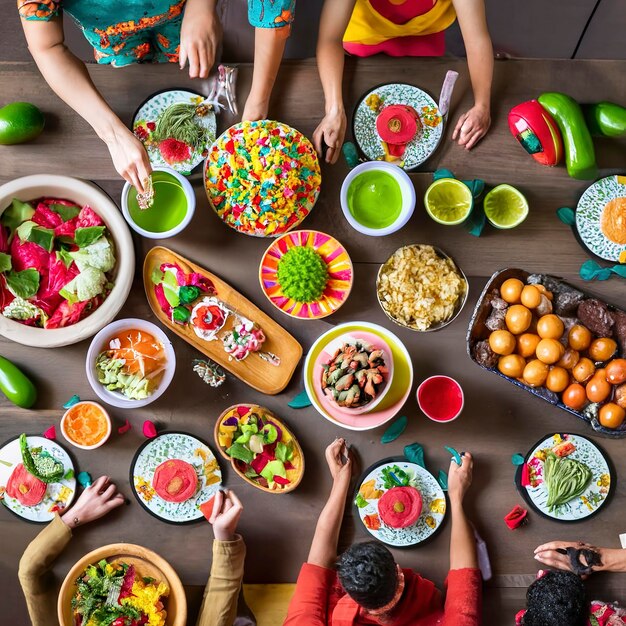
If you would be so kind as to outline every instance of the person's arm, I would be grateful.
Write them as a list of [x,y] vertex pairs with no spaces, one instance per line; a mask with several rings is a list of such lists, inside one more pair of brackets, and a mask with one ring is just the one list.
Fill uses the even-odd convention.
[[85,489],[74,505],[60,515],[55,515],[53,520],[27,547],[19,563],[18,576],[25,598],[32,626],[50,626],[50,615],[55,614],[55,594],[49,572],[55,561],[72,538],[72,528],[100,518],[124,502],[123,496],[117,492],[115,485],[109,483],[109,479],[104,475],[91,486]]
[[323,89],[325,100],[325,115],[313,135],[313,144],[321,158],[323,144],[327,145],[326,159],[327,163],[335,163],[339,157],[340,151],[345,135],[347,122],[343,100],[342,86],[344,65],[343,37],[350,20],[356,0],[326,0],[321,14],[316,55],[319,74]]
[[470,453],[464,453],[461,467],[452,460],[448,476],[448,491],[451,513],[450,570],[446,583],[447,588],[443,622],[441,626],[477,626],[481,623],[482,583],[478,563],[476,543],[472,527],[463,509],[463,499],[472,482],[473,459]]
[[328,592],[336,577],[333,567],[337,558],[338,540],[351,478],[352,464],[344,439],[337,439],[326,448],[326,459],[333,479],[333,483],[328,500],[319,517],[307,561],[303,566],[297,581],[295,593],[291,600],[284,626],[327,626]]
[[232,491],[220,491],[216,494],[210,522],[212,525],[215,538],[213,544],[213,558],[209,580],[207,584],[197,623],[197,626],[232,626],[236,617],[238,600],[243,578],[246,549],[242,537],[236,534],[237,525],[243,509],[241,502]]
[[487,25],[484,0],[453,0],[465,46],[469,71],[474,95],[474,106],[460,117],[453,132],[452,138],[467,149],[471,149],[487,132],[491,123],[490,110],[491,89],[494,63],[493,54],[493,49]]
[[96,133],[108,147],[115,168],[120,175],[139,190],[143,192],[143,183],[151,171],[149,160],[143,145],[121,121],[108,105],[93,83],[85,65],[65,46],[62,18],[58,16],[48,21],[37,21],[21,20],[29,49],[43,77],[57,95],[89,123]]
[[565,570],[571,570],[571,565],[569,556],[563,552],[569,547],[580,549],[583,548],[589,549],[598,553],[602,564],[593,566],[593,571],[621,572],[626,572],[626,549],[618,549],[595,547],[589,544],[578,542],[554,541],[539,546],[535,549],[534,558],[547,566]]
[[182,70],[189,62],[189,78],[207,78],[214,63],[222,33],[221,25],[216,10],[217,0],[186,0],[183,19],[181,27],[179,63]]
[[267,118],[270,98],[281,62],[287,39],[290,34],[291,24],[294,18],[295,0],[248,0],[248,18],[251,25],[255,27],[255,47],[253,77],[251,89],[246,102],[242,116],[242,120],[254,121]]

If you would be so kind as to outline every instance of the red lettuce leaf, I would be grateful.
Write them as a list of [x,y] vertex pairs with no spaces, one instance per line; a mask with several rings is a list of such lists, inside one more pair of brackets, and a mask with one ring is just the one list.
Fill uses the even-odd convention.
[[101,298],[97,297],[90,300],[71,304],[67,301],[63,299],[60,305],[54,311],[46,323],[45,328],[50,329],[66,327],[76,323],[82,319],[87,313],[96,309],[102,302]]
[[100,216],[95,213],[87,204],[81,210],[79,214],[76,219],[76,228],[83,228],[97,226],[103,226],[104,224]]
[[40,202],[37,207],[34,214],[31,219],[34,222],[43,227],[53,229],[62,224],[62,220],[59,214],[52,211],[47,205],[42,202]]
[[134,565],[130,565],[125,573],[120,592],[118,599],[118,603],[121,604],[121,600],[128,597],[132,595],[132,588],[135,578],[135,569]]
[[291,481],[289,479],[281,477],[282,476],[275,475],[273,479],[275,483],[285,486],[285,485],[289,485]]
[[8,253],[9,249],[9,233],[8,229],[1,225],[0,226],[0,252],[4,253]]
[[57,226],[54,230],[55,237],[59,237],[63,236],[69,238],[73,240],[75,235],[76,225],[79,217],[75,217]]
[[39,272],[43,279],[48,270],[50,253],[45,250],[40,246],[31,242],[20,242],[19,237],[14,237],[11,244],[11,253],[13,265],[13,270],[18,272],[27,269],[34,268]]
[[162,311],[169,317],[171,313],[172,308],[167,300],[165,296],[163,286],[160,282],[159,284],[155,285],[154,290],[155,296],[157,300]]

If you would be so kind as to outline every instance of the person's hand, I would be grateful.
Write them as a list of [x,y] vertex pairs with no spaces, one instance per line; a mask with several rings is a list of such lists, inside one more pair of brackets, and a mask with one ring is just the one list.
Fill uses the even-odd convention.
[[463,463],[459,466],[454,460],[451,461],[448,476],[448,494],[451,500],[461,503],[472,482],[473,460],[472,456],[469,452],[465,452],[461,458]]
[[332,477],[334,482],[345,486],[349,484],[352,474],[352,459],[344,438],[337,438],[325,449],[325,457]]
[[242,121],[254,121],[267,119],[269,107],[269,102],[270,101],[258,98],[252,94],[250,94],[246,102],[242,116]]
[[[603,555],[604,549],[595,547],[582,542],[553,541],[539,546],[534,550],[534,558],[538,561],[550,567],[563,570],[572,571],[570,559],[568,555],[561,552],[559,550],[565,551],[567,548],[572,547],[578,549],[586,549],[598,552],[602,561],[602,565],[593,566],[593,571],[599,571],[603,570],[606,563]],[[581,556],[581,562],[586,564],[583,554]]]
[[71,528],[93,521],[102,517],[125,502],[125,498],[117,489],[107,476],[101,476],[91,485],[84,490],[74,505],[64,511],[61,518],[63,522]]
[[489,108],[484,106],[476,105],[468,111],[460,116],[452,135],[452,141],[458,141],[459,145],[464,147],[469,151],[486,134],[491,124],[491,120]]
[[342,108],[341,110],[334,110],[326,114],[313,134],[313,144],[320,158],[323,158],[323,143],[328,147],[325,157],[325,162],[333,164],[338,160],[345,135],[347,123],[345,112]]
[[187,0],[181,27],[179,63],[182,70],[188,62],[190,78],[207,78],[214,63],[222,33],[220,21],[214,10],[208,6],[205,0]]
[[115,132],[113,136],[107,143],[113,164],[117,172],[128,182],[136,188],[139,193],[144,193],[144,183],[152,171],[149,159],[145,149],[141,141],[129,130],[124,128]]
[[242,504],[232,490],[221,491],[221,490],[216,493],[214,501],[212,513],[209,521],[212,525],[215,539],[219,541],[232,541],[235,537],[238,522],[243,510]]

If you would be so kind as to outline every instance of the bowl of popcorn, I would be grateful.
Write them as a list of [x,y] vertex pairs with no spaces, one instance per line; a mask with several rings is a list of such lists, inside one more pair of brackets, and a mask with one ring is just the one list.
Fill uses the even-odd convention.
[[431,245],[419,244],[411,244],[397,249],[379,269],[376,285],[378,301],[383,311],[390,320],[402,327],[421,332],[428,332],[438,330],[446,326],[456,319],[467,301],[469,285],[466,276],[450,257],[440,249]]

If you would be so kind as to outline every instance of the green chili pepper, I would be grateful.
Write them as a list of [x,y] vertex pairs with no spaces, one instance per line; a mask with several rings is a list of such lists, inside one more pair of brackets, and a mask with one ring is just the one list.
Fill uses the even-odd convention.
[[595,159],[595,153],[592,139],[580,106],[575,100],[566,94],[555,92],[541,94],[537,101],[551,114],[558,126],[563,139],[566,163],[568,174],[574,178],[585,180],[597,178],[598,171]]
[[611,137],[618,137],[626,135],[626,108],[615,103],[604,101],[599,103],[584,105],[583,110],[588,127],[593,135]]
[[18,367],[4,357],[0,356],[0,389],[10,401],[22,408],[29,408],[35,403],[37,396],[37,392],[34,385]]

